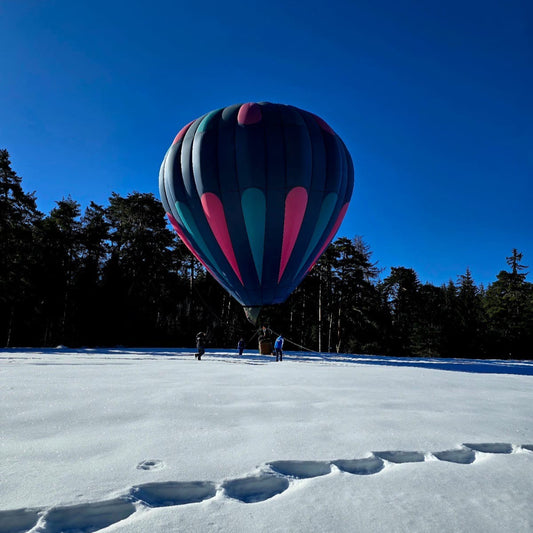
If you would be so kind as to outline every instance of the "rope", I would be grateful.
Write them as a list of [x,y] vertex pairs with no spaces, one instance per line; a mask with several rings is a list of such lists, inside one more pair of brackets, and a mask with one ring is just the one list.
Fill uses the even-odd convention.
[[193,290],[195,293],[200,299],[209,312],[211,312],[220,324],[222,322],[221,318],[218,315],[204,299],[199,291],[196,287],[194,283],[193,286]]
[[[303,346],[288,338],[284,337],[285,341],[286,341],[306,351],[318,354],[321,352],[319,352]],[[273,330],[271,330],[274,334],[279,336],[281,334]]]
[[246,344],[249,345],[253,339],[254,339],[257,334],[258,336],[258,331],[255,331],[251,338],[248,340]]

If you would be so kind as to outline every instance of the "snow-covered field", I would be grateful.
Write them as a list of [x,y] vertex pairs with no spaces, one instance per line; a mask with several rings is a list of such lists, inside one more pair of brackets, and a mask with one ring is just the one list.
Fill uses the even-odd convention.
[[121,349],[63,350],[0,350],[0,532],[222,532],[533,532],[533,361],[417,360],[288,352],[281,363],[250,350],[240,359],[234,351],[208,350],[201,362],[194,359],[192,350]]

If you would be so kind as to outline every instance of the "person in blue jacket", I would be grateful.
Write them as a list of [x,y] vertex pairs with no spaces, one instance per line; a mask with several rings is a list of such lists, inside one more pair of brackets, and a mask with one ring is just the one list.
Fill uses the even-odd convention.
[[283,347],[284,339],[282,335],[280,334],[278,338],[276,340],[274,346],[276,358],[276,361],[282,361],[283,353]]

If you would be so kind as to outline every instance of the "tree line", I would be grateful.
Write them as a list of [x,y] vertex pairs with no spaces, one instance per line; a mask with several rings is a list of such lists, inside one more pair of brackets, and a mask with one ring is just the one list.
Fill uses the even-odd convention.
[[[219,286],[169,228],[161,203],[151,194],[134,192],[125,197],[113,193],[104,207],[93,202],[81,213],[80,204],[70,197],[58,201],[48,215],[38,211],[35,194],[25,192],[5,150],[0,150],[0,345],[10,346],[193,346],[196,331],[207,330],[209,344],[218,347],[234,347],[241,336],[254,349],[256,328],[247,322],[240,305]],[[533,358],[533,284],[527,281],[527,270],[521,253],[514,248],[507,259],[508,270],[502,270],[488,287],[476,285],[469,270],[445,285],[422,284],[412,268],[392,267],[386,277],[373,259],[369,245],[359,237],[338,239],[331,244],[312,271],[284,304],[265,308],[259,320],[287,337],[287,348],[397,356]]]

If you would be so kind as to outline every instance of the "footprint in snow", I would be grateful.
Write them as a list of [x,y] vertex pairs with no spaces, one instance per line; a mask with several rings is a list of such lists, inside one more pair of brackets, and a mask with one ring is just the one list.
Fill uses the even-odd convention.
[[145,460],[139,463],[136,468],[140,470],[158,470],[164,468],[164,462],[158,459],[148,459],[150,460]]
[[261,475],[225,481],[222,485],[225,492],[228,497],[247,503],[251,503],[260,502],[271,498],[276,495],[281,493],[289,487],[289,481],[285,478],[272,475]]
[[464,443],[464,446],[473,450],[476,451],[493,454],[510,454],[512,451],[512,445],[508,443]]
[[424,453],[416,451],[380,451],[378,452],[373,452],[375,456],[390,462],[395,463],[402,463],[421,462],[425,462],[425,457]]
[[474,462],[476,457],[475,452],[471,449],[463,448],[458,449],[446,450],[445,451],[435,452],[431,454],[441,461],[453,462],[460,464],[470,464]]
[[384,468],[384,462],[380,457],[374,457],[346,460],[335,460],[331,463],[333,464],[342,471],[352,474],[361,475],[369,475],[377,473]]
[[64,533],[68,532],[83,533],[92,533],[101,529],[105,528],[126,518],[135,512],[135,507],[133,503],[123,498],[117,498],[112,500],[80,504],[69,506],[52,508],[44,514],[44,526],[40,527],[39,533]]
[[329,462],[321,461],[307,461],[288,460],[284,461],[276,461],[268,463],[267,464],[271,469],[283,475],[298,478],[311,478],[329,474],[331,471],[331,467]]
[[207,499],[214,497],[216,493],[215,483],[203,481],[183,482],[174,482],[170,481],[159,483],[148,483],[133,487],[129,493],[132,497],[151,507],[159,507],[181,505],[200,502]]
[[39,518],[38,510],[28,509],[15,509],[17,510],[0,511],[0,533],[21,533],[26,532],[31,529],[36,525]]

